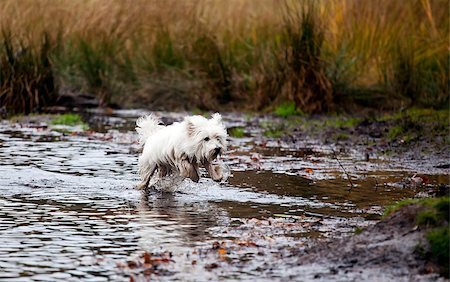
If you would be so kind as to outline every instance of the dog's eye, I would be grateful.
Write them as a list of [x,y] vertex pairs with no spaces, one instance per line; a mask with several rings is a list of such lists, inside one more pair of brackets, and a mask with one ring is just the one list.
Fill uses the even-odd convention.
[[205,141],[209,141],[211,139],[209,137],[205,137],[204,140]]

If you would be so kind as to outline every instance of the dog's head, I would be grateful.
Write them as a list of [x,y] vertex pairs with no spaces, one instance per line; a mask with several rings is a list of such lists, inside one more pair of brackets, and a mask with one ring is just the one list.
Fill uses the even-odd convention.
[[226,150],[227,142],[227,132],[222,122],[222,116],[218,113],[214,113],[210,119],[207,119],[198,115],[185,118],[186,129],[188,137],[186,141],[188,144],[186,153],[190,156],[196,158],[196,162],[203,163],[210,162],[214,160]]

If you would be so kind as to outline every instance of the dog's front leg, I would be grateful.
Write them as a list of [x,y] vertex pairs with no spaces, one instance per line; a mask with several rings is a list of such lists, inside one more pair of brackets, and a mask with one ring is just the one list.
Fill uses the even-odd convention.
[[199,182],[199,178],[198,164],[194,163],[190,163],[186,158],[186,160],[182,160],[180,166],[180,175],[184,177],[189,178],[193,181],[195,182]]
[[222,169],[219,165],[215,165],[211,163],[207,162],[204,164],[209,174],[214,181],[219,182],[223,179],[223,173]]
[[151,178],[155,172],[157,167],[156,164],[151,164],[153,165],[149,165],[148,169],[140,172],[142,180],[141,181],[136,187],[138,189],[143,189],[147,188]]

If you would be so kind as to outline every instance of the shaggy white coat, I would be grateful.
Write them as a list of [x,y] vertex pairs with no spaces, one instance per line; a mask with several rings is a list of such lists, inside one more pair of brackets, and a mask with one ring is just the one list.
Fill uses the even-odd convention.
[[159,119],[153,115],[150,115],[139,118],[136,122],[136,130],[139,135],[139,142],[143,147],[143,151],[139,158],[139,173],[141,180],[137,187],[141,189],[146,188],[149,184],[154,176],[163,177],[169,175],[180,176],[188,178],[198,183],[200,177],[199,166],[203,165],[207,170],[212,179],[216,181],[221,181],[223,177],[223,173],[221,167],[217,165],[213,165],[212,161],[220,155],[226,150],[227,142],[227,132],[220,114],[216,113],[209,119],[197,115],[193,116],[185,117],[182,122],[176,122],[171,125],[167,126],[162,125]]

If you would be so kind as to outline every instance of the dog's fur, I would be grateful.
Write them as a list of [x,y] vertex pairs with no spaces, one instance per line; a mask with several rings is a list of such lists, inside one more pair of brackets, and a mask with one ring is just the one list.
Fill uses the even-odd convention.
[[199,165],[203,165],[207,170],[212,179],[216,181],[221,181],[223,177],[223,173],[220,166],[211,163],[226,150],[227,142],[227,133],[220,114],[216,113],[209,119],[197,115],[187,117],[181,122],[176,122],[171,125],[167,126],[162,125],[159,119],[152,115],[145,116],[140,118],[136,121],[136,130],[139,135],[139,142],[143,147],[143,151],[139,158],[139,173],[141,180],[137,187],[141,189],[148,187],[150,181],[157,173],[160,178],[169,175],[182,176],[198,182],[200,177],[199,169]]

